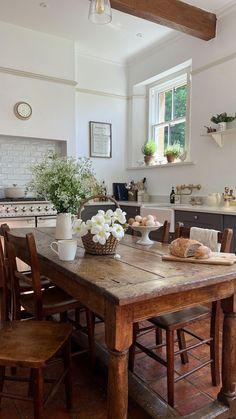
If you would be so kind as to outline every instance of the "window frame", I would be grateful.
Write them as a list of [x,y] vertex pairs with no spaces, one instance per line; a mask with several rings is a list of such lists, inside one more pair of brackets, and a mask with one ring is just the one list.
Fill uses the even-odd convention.
[[[154,131],[156,127],[159,128],[167,126],[169,132],[172,124],[172,126],[177,122],[181,123],[185,121],[185,140],[186,160],[190,160],[190,120],[191,110],[190,106],[191,92],[191,67],[187,66],[180,71],[173,73],[171,75],[162,78],[147,86],[147,92],[149,101],[148,110],[148,138],[154,138]],[[160,123],[156,121],[156,116],[159,115],[159,105],[158,101],[159,93],[170,90],[184,82],[186,82],[187,91],[186,100],[186,112],[185,117],[181,117],[162,122]],[[172,100],[172,115],[173,113],[173,105],[174,105]],[[164,156],[159,156],[160,158],[164,158]],[[152,93],[154,89],[154,97]]]

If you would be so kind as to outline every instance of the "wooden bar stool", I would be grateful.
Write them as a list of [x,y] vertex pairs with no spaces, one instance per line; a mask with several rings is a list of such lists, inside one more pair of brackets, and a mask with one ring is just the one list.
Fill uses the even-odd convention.
[[[165,345],[159,342],[159,344],[153,347],[148,347],[137,341],[138,335],[138,325],[134,323],[133,336],[133,343],[130,349],[129,360],[129,368],[133,372],[135,357],[135,346],[155,360],[167,367],[167,381],[168,403],[174,408],[174,383],[186,377],[207,365],[211,365],[211,371],[212,385],[215,386],[219,385],[220,381],[219,356],[220,320],[220,302],[213,302],[211,308],[203,306],[198,306],[165,315],[154,317],[149,319],[150,323],[159,329],[165,330],[166,334],[166,359],[162,358],[153,351]],[[174,357],[180,355],[183,364],[189,362],[187,352],[188,351],[199,347],[205,344],[210,345],[210,359],[204,362],[200,365],[175,379],[174,376]],[[195,322],[211,318],[210,333],[210,337],[205,339],[191,331],[184,328],[191,325]],[[230,252],[233,234],[232,229],[225,229],[223,232],[218,234],[218,240],[221,245],[221,252]],[[189,238],[190,233],[190,229],[178,224],[175,233],[175,238],[182,237]],[[191,345],[186,347],[185,334],[186,333],[197,339],[197,343]],[[174,336],[176,330],[179,347],[179,351],[174,352]]]

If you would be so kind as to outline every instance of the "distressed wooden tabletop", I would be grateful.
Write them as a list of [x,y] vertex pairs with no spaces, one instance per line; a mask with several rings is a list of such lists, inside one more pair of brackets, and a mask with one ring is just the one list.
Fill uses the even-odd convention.
[[110,256],[99,256],[89,255],[85,253],[82,243],[78,239],[78,247],[75,260],[71,262],[64,262],[59,260],[57,255],[50,248],[50,243],[54,240],[55,234],[55,228],[38,228],[36,229],[20,229],[14,230],[14,234],[22,235],[30,231],[34,233],[36,239],[37,249],[41,258],[45,258],[53,264],[56,264],[58,269],[68,274],[78,282],[84,284],[119,305],[147,300],[154,297],[176,293],[228,281],[236,278],[236,263],[232,266],[224,266],[191,264],[179,262],[162,261],[161,256],[163,254],[168,253],[168,246],[157,242],[150,246],[143,246],[136,244],[137,237],[126,235],[118,245],[117,252],[120,256],[120,260]]

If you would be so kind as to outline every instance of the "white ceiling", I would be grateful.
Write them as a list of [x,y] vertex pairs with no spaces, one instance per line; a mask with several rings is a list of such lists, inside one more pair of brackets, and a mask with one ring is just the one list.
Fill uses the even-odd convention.
[[[89,6],[89,0],[0,0],[0,20],[31,29],[44,32],[76,41],[79,49],[82,53],[118,62],[122,62],[145,49],[161,42],[177,33],[168,28],[113,10],[113,16],[112,23],[104,26],[91,24],[87,19]],[[193,5],[216,13],[229,6],[235,4],[235,0],[185,0],[185,2]],[[47,4],[47,7],[40,7],[41,3]]]

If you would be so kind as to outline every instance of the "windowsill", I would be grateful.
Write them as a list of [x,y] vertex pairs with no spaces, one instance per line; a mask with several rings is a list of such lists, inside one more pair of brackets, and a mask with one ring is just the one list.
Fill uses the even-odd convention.
[[137,166],[127,167],[126,170],[135,170],[158,169],[171,167],[175,167],[191,165],[197,164],[195,162],[191,161],[180,161],[182,162],[177,162],[161,164],[156,164],[148,166],[148,165]]

